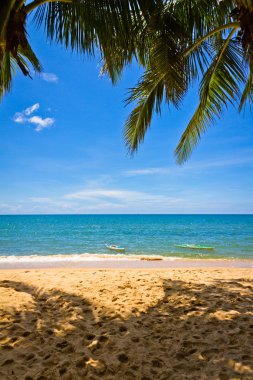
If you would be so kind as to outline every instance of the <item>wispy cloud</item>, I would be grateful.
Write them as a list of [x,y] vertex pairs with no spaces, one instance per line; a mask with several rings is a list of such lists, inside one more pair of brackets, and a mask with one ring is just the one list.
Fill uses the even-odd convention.
[[223,158],[215,160],[209,162],[207,161],[202,163],[196,164],[192,164],[192,168],[195,169],[209,168],[214,168],[232,166],[238,166],[253,163],[253,152],[251,151],[246,154],[243,152],[241,152],[237,155],[240,157],[232,158]]
[[90,208],[97,208],[98,205],[102,209],[113,207],[113,208],[130,209],[132,213],[135,207],[140,208],[150,205],[154,206],[155,205],[169,206],[176,203],[180,202],[182,198],[171,197],[164,195],[155,194],[138,191],[127,190],[121,189],[87,189],[80,191],[64,195],[63,198],[74,201],[85,201],[86,205]]
[[16,112],[13,118],[13,121],[17,123],[25,123],[27,119],[23,113],[21,113],[17,112],[17,114]]
[[223,157],[219,159],[207,161],[196,163],[187,163],[183,166],[179,166],[173,165],[169,167],[161,167],[145,168],[125,171],[122,175],[129,176],[138,176],[160,174],[169,174],[177,172],[179,174],[183,172],[196,171],[210,168],[220,168],[232,166],[237,166],[249,164],[253,163],[253,152],[251,151],[246,154],[243,151],[243,154],[239,154],[239,157],[225,158]]
[[28,117],[40,108],[40,104],[39,103],[35,103],[35,104],[27,108],[21,112],[16,112],[13,118],[14,122],[22,124],[30,124],[35,125],[35,129],[33,129],[37,132],[39,132],[44,129],[50,127],[54,124],[55,120],[54,118],[43,118],[40,116],[35,115],[31,117]]
[[34,112],[39,109],[40,105],[39,103],[35,103],[35,104],[27,108],[21,112],[16,112],[13,118],[13,120],[17,123],[25,123],[27,120],[27,116],[29,116]]
[[59,193],[52,196],[45,194],[21,199],[16,203],[11,201],[0,202],[0,214],[17,213],[29,213],[34,214],[38,213],[47,214],[55,213],[64,214],[68,213],[73,214],[107,213],[111,214],[146,214],[159,213],[163,214],[180,213],[235,213],[237,212],[252,213],[252,202],[250,197],[246,195],[243,199],[234,203],[234,198],[238,192],[238,189],[229,189],[224,196],[220,193],[220,189],[215,189],[210,192],[203,192],[202,189],[195,188],[190,190],[185,188],[184,191],[174,191],[168,188],[162,189],[158,192],[154,189],[149,189],[149,191],[135,190],[119,187],[92,187],[88,185],[81,190],[68,193]]
[[40,105],[39,103],[35,103],[35,104],[29,107],[24,110],[24,114],[28,116],[32,114],[34,112],[39,109]]
[[21,212],[22,208],[23,207],[19,204],[7,203],[0,203],[0,214],[8,214],[17,213],[17,214]]
[[81,199],[85,200],[90,199],[95,199],[108,198],[112,199],[123,200],[138,196],[141,194],[140,192],[123,190],[115,189],[87,189],[85,190],[65,195],[64,198],[69,199]]
[[30,200],[31,202],[38,203],[49,203],[51,202],[51,198],[45,197],[31,197]]
[[124,172],[124,175],[129,176],[147,175],[160,174],[166,173],[171,169],[167,167],[155,167],[153,168],[146,168],[142,169],[130,170]]
[[44,118],[44,119],[39,116],[34,116],[30,118],[29,117],[28,122],[36,125],[35,130],[37,132],[38,132],[46,128],[47,128],[51,127],[54,123],[55,122],[54,118]]
[[59,79],[56,74],[52,73],[45,73],[47,72],[43,73],[42,72],[41,77],[44,81],[54,83],[58,83]]
[[123,189],[117,188],[93,188],[88,187],[83,190],[59,196],[55,198],[47,197],[30,197],[28,204],[30,203],[29,212],[34,212],[51,213],[53,212],[66,213],[137,213],[162,212],[166,209],[167,211],[174,210],[182,200],[178,198],[163,195]]

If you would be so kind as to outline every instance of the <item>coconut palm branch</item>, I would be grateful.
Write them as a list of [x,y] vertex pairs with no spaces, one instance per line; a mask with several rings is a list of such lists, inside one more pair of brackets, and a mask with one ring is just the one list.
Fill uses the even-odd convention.
[[[0,92],[9,91],[15,66],[20,68],[24,75],[31,76],[31,72],[29,68],[29,62],[35,71],[41,70],[38,60],[32,50],[28,41],[26,30],[27,17],[32,17],[38,27],[44,27],[47,38],[52,42],[60,44],[72,50],[89,55],[100,54],[101,58],[105,64],[106,70],[114,81],[119,77],[123,67],[135,57],[144,57],[144,43],[138,42],[138,49],[135,36],[139,35],[157,4],[162,3],[162,0],[152,0],[148,2],[137,0],[110,0],[106,1],[84,0],[35,0],[28,3],[24,0],[6,0],[0,4],[0,75],[2,79],[0,85]],[[113,60],[115,51],[118,57]],[[11,64],[10,60],[15,61],[15,65]]]
[[245,107],[247,103],[250,107],[251,107],[253,103],[253,86],[252,75],[250,71],[249,74],[247,82],[244,89],[240,100],[239,109],[240,113]]
[[[149,66],[136,87],[131,90],[127,103],[132,102],[137,102],[137,105],[131,113],[125,125],[125,135],[126,143],[131,153],[135,152],[145,136],[146,131],[150,126],[154,112],[160,113],[161,105],[163,100],[167,103],[172,105],[178,108],[181,105],[190,85],[199,78],[199,75],[204,73],[216,55],[213,46],[209,44],[209,39],[217,34],[221,37],[223,30],[232,26],[210,30],[209,23],[213,22],[217,16],[215,12],[212,13],[213,6],[210,10],[207,1],[205,11],[208,14],[206,24],[201,15],[201,10],[197,6],[200,2],[192,1],[193,7],[188,7],[191,1],[178,1],[173,4],[174,9],[170,3],[159,17],[157,16],[158,21],[154,28],[149,30],[149,39],[151,43]],[[195,14],[195,22],[192,21],[191,12]],[[183,14],[182,14],[179,7],[185,7]],[[201,34],[209,29],[204,38]],[[159,94],[156,99],[155,93]]]
[[245,83],[245,68],[242,61],[241,47],[238,42],[231,39],[235,32],[233,28],[228,37],[220,43],[220,47],[212,63],[202,78],[200,85],[199,104],[187,127],[182,136],[176,150],[177,159],[179,163],[184,162],[190,155],[194,147],[198,142],[202,135],[215,120],[221,116],[223,110],[229,103],[233,104],[241,99],[241,93],[240,86]]
[[200,103],[184,133],[176,151],[178,161],[182,162],[188,158],[203,132],[218,118],[227,104],[239,102],[240,109],[248,102],[252,102],[253,58],[253,0],[109,0],[105,1],[85,0],[33,0],[28,3],[24,0],[5,0],[0,3],[0,96],[10,89],[13,76],[18,68],[24,75],[31,76],[31,68],[36,72],[41,72],[41,65],[30,45],[26,31],[27,18],[32,16],[36,25],[43,28],[50,42],[59,44],[79,53],[100,56],[102,64],[102,72],[109,74],[112,82],[116,82],[120,76],[124,67],[135,59],[145,68],[142,78],[130,92],[128,102],[137,102],[137,106],[130,115],[126,123],[125,134],[126,142],[131,152],[135,151],[143,140],[152,120],[154,112],[160,113],[162,101],[179,108],[192,83],[200,82]]
[[[141,81],[131,91],[128,101],[137,102],[136,106],[125,124],[125,133],[126,143],[131,153],[136,151],[140,143],[144,140],[145,134],[152,121],[153,112],[160,112],[163,99],[169,104],[180,106],[190,86],[200,80],[200,102],[181,139],[176,149],[177,162],[182,163],[190,156],[193,149],[203,134],[220,116],[229,103],[239,104],[239,110],[248,102],[252,102],[252,82],[251,45],[248,37],[247,44],[241,36],[242,21],[237,14],[236,18],[233,12],[234,2],[230,1],[219,2],[191,1],[179,1],[173,2],[173,9],[169,8],[170,12],[181,24],[184,34],[178,41],[179,47],[172,60],[166,53],[166,41],[158,48],[152,47],[150,54],[151,70],[153,74],[144,75]],[[180,87],[180,95],[175,102],[173,97],[167,96]],[[154,77],[153,86],[149,85],[150,77]],[[156,39],[152,39],[153,47],[157,44]],[[161,49],[159,56],[156,52]],[[175,72],[179,75],[170,75]],[[181,14],[180,6],[183,10]],[[165,80],[170,77],[169,81]]]
[[5,92],[10,90],[13,76],[17,69],[20,69],[25,76],[31,76],[30,71],[30,65],[36,73],[41,71],[41,66],[27,39],[26,26],[26,15],[22,8],[19,12],[18,8],[22,2],[18,1],[5,1],[0,8],[1,13],[0,26],[0,98]]

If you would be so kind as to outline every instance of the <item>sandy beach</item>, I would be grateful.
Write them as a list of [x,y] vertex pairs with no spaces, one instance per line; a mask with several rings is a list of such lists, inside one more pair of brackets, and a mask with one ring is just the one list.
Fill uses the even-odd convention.
[[105,269],[91,268],[87,269],[45,268],[33,269],[0,270],[1,336],[0,379],[34,380],[53,379],[132,379],[146,380],[159,379],[214,379],[253,379],[253,271],[249,268],[176,268],[154,269]]

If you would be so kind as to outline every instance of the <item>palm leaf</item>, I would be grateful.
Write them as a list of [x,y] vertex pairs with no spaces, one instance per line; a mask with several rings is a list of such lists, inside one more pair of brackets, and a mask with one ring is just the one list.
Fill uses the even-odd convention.
[[229,21],[228,16],[234,8],[234,1],[230,0],[219,1],[219,0],[179,0],[175,1],[167,2],[168,10],[174,14],[177,14],[180,19],[183,26],[184,30],[187,34],[192,36],[192,42],[206,35],[212,29],[225,24]]
[[133,57],[136,57],[136,36],[140,34],[140,30],[144,28],[145,18],[149,16],[152,11],[161,0],[152,0],[147,3],[139,0],[112,0],[108,1],[82,0],[73,0],[72,4],[58,1],[41,5],[35,13],[34,19],[38,27],[44,25],[47,36],[50,41],[58,43],[78,52],[90,55],[100,51],[102,59],[106,62],[105,69],[114,77],[115,70],[119,73],[125,65],[131,61]]
[[6,1],[1,1],[0,6],[0,40],[1,42],[4,40],[6,32],[6,29],[8,22],[10,14],[15,4],[15,0],[4,0]]
[[233,28],[226,40],[222,40],[215,59],[206,72],[200,84],[200,102],[181,139],[176,149],[176,154],[178,163],[183,163],[190,155],[194,147],[198,142],[201,136],[208,128],[221,114],[223,110],[228,104],[237,101],[240,97],[240,86],[245,80],[245,71],[242,62],[242,53],[240,43],[231,39],[237,28]]
[[11,88],[12,78],[18,67],[22,71],[24,75],[31,77],[30,70],[30,65],[32,65],[34,71],[37,73],[41,72],[42,69],[37,57],[28,43],[25,49],[19,48],[14,57],[10,52],[6,51],[3,56],[1,68],[0,73],[0,98],[5,94],[3,93],[9,92]]
[[0,98],[2,97],[4,93],[9,91],[11,87],[12,77],[11,57],[11,55],[7,50],[3,55],[1,68],[0,75]]
[[251,107],[253,103],[253,81],[252,74],[250,71],[249,74],[248,79],[243,91],[240,101],[239,107],[238,109],[240,113],[245,107],[247,103]]
[[[154,111],[160,114],[161,104],[163,100],[178,108],[182,102],[190,84],[198,77],[199,71],[204,71],[207,67],[213,55],[209,45],[204,41],[186,55],[184,55],[185,50],[191,37],[181,31],[182,27],[181,20],[176,18],[175,14],[168,13],[168,8],[166,13],[156,13],[155,17],[145,32],[148,40],[150,41],[149,67],[146,71],[136,87],[131,90],[127,103],[133,102],[137,101],[137,105],[131,113],[125,124],[125,141],[131,153],[137,150],[140,144],[144,139],[147,130],[150,126]],[[182,41],[177,37],[182,34]]]
[[[234,26],[238,27],[238,22],[220,26],[221,18],[223,22],[232,8],[232,2],[228,1],[221,6],[217,1],[208,1],[182,0],[174,2],[167,2],[164,7],[157,10],[144,31],[145,35],[149,42],[150,48],[148,66],[141,80],[132,90],[128,99],[128,103],[137,101],[137,105],[131,113],[125,124],[125,141],[131,153],[137,150],[140,143],[144,140],[145,134],[151,123],[154,111],[159,113],[163,99],[177,107],[181,104],[190,86],[198,79],[200,74],[204,74],[217,56],[217,50],[216,41],[221,42],[225,29]],[[209,32],[203,37],[207,31]],[[210,41],[212,36],[212,44]]]
[[29,65],[30,64],[35,72],[35,73],[39,73],[43,70],[42,69],[41,65],[36,55],[32,49],[30,45],[27,40],[27,43],[25,48],[20,47],[18,52],[20,57],[21,55],[26,62],[26,65],[28,69],[29,73],[30,72]]
[[137,98],[139,98],[138,104],[135,108],[131,113],[128,119],[125,124],[125,130],[124,134],[125,140],[130,152],[132,153],[137,150],[139,145],[143,140],[145,136],[147,130],[150,125],[152,118],[154,109],[158,114],[161,110],[161,104],[163,99],[164,91],[164,81],[159,77],[155,75],[155,73],[150,72],[146,74],[144,79],[140,82],[138,87],[132,90],[132,93],[128,100],[130,102]]

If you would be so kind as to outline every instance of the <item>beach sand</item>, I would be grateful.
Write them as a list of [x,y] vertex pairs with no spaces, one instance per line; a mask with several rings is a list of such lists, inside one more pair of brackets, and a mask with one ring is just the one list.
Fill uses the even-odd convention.
[[56,379],[115,379],[119,380],[188,379],[202,380],[253,379],[253,270],[249,268],[220,268],[134,269],[52,269],[0,270],[0,314],[1,322],[0,379],[35,380]]

